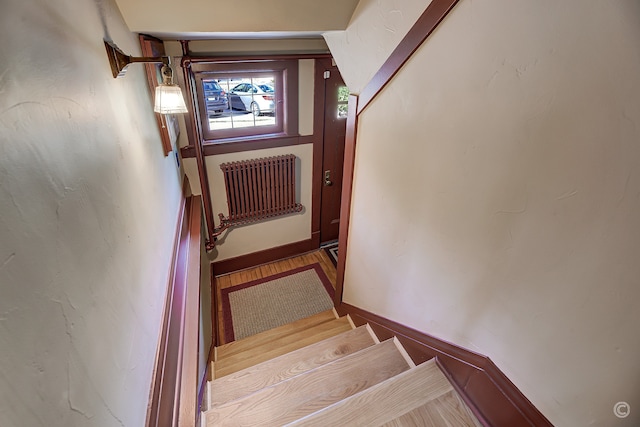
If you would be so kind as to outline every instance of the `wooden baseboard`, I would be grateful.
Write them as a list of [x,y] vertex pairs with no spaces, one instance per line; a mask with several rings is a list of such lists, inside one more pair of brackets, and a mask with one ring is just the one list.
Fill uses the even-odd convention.
[[336,309],[341,316],[349,314],[357,327],[368,323],[382,341],[396,335],[416,364],[435,358],[454,386],[483,425],[496,427],[553,426],[546,418],[517,388],[488,357],[466,349],[345,303],[341,303]]
[[268,249],[212,263],[212,268],[215,275],[220,275],[252,267],[305,253],[318,248],[313,239],[308,239]]

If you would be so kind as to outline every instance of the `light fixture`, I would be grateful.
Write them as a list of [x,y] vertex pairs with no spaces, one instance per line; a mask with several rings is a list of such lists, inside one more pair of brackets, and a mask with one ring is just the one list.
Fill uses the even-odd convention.
[[155,94],[155,100],[154,111],[161,114],[168,114],[187,113],[187,110],[181,89],[178,85],[173,84],[173,74],[172,70],[168,64],[163,64],[161,71],[163,82],[156,87]]
[[132,63],[163,63],[161,71],[162,77],[162,82],[156,87],[154,111],[161,114],[169,114],[186,113],[187,110],[180,86],[174,84],[172,79],[173,73],[169,63],[169,57],[165,56],[155,57],[135,57],[124,54],[115,44],[105,40],[104,42],[111,68],[113,77],[117,78],[125,75],[128,65]]

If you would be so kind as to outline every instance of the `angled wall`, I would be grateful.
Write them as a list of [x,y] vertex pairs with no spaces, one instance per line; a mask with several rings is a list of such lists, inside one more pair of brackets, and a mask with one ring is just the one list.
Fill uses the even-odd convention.
[[[637,339],[640,264],[640,127],[640,6],[635,1],[581,1],[549,2],[461,0],[444,22],[360,117],[343,301],[487,355],[556,426],[631,426],[640,424],[640,396],[637,385],[640,343]],[[396,2],[366,2],[370,6],[361,17],[379,32],[370,34],[372,44],[383,44],[388,37],[379,5]],[[327,36],[328,45],[337,59],[356,55],[360,44],[351,41],[348,28],[341,41]],[[357,73],[345,59],[337,61],[345,80],[359,81]],[[622,400],[631,404],[631,415],[621,420],[614,415],[614,405]]]
[[345,82],[352,94],[359,94],[414,24],[420,15],[432,1],[430,0],[395,1],[361,0],[355,10],[350,23],[345,31],[330,31],[323,34],[325,39],[338,66]]
[[181,179],[174,155],[164,157],[143,66],[131,66],[124,80],[112,78],[102,38],[111,38],[127,53],[140,55],[137,37],[128,31],[113,1],[59,0],[44,2],[7,1],[0,6],[0,182],[0,426],[140,426],[144,424],[181,194]]

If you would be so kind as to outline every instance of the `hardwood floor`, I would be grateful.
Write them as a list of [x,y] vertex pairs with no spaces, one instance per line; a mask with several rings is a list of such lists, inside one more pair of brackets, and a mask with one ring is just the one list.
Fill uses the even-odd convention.
[[224,322],[222,310],[222,305],[221,290],[230,287],[235,286],[301,267],[314,264],[319,263],[335,290],[336,282],[336,269],[329,257],[323,249],[319,249],[313,252],[247,269],[219,276],[215,276],[214,283],[217,305],[218,345],[225,344],[224,331]]

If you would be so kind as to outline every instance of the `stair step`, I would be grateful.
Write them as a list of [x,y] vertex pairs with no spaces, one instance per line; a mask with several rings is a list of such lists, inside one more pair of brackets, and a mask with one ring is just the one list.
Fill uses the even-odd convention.
[[241,353],[236,353],[225,357],[215,362],[213,378],[217,379],[230,374],[296,350],[353,329],[353,325],[348,317],[342,317],[328,322],[324,322],[303,330],[268,341]]
[[[205,425],[211,426],[242,425],[278,426],[298,419],[335,403],[369,387],[373,386],[411,368],[404,355],[398,348],[399,343],[394,338],[367,348],[287,380],[261,390],[243,398],[232,401],[204,413]],[[337,425],[346,425],[343,421]]]
[[375,344],[379,342],[367,324],[316,343],[212,381],[208,385],[208,395],[210,396],[208,409],[239,398],[321,366]]
[[215,348],[215,353],[214,360],[217,361],[227,357],[253,348],[266,342],[271,341],[280,337],[289,335],[316,325],[326,322],[334,320],[338,317],[334,310],[328,310],[312,316],[266,331],[254,335],[240,340],[234,341]]
[[473,414],[455,391],[451,391],[397,418],[382,425],[381,427],[421,427],[426,425],[436,427],[448,427],[452,426],[461,427],[482,427],[482,425]]
[[[305,417],[292,422],[286,426],[348,425],[353,426],[453,426],[480,426],[466,406],[459,398],[450,383],[436,364],[435,359],[431,360],[329,406]],[[455,414],[444,419],[438,415],[445,412]]]

